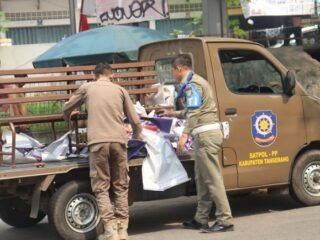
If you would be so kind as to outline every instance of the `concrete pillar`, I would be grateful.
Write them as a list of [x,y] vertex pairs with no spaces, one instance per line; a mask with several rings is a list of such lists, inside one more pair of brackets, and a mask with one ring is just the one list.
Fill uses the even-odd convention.
[[69,12],[70,20],[71,34],[73,34],[77,33],[76,14],[75,9],[76,11],[76,5],[75,0],[69,0]]
[[228,20],[227,12],[227,8],[226,1],[224,0],[202,0],[203,4],[203,11],[204,31],[204,35],[206,36],[227,37],[228,33],[227,18]]

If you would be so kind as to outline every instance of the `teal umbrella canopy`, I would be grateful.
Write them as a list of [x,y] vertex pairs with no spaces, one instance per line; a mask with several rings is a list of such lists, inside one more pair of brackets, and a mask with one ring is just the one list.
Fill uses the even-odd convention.
[[107,62],[111,63],[137,60],[139,46],[157,41],[170,39],[171,37],[160,32],[146,28],[138,27],[115,25],[93,29],[73,35],[59,42],[47,51],[41,55],[33,62],[33,66],[36,68],[59,67],[68,65],[72,66],[77,65],[82,65],[95,64],[101,62]]

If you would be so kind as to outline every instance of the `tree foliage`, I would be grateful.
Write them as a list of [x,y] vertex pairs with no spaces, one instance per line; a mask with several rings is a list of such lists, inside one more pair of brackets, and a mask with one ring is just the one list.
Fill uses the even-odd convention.
[[239,7],[240,5],[240,0],[227,0],[227,7]]
[[[174,29],[171,33],[171,35],[176,37],[179,35],[187,35],[190,37],[196,36],[203,35],[204,31],[203,19],[203,15],[201,15],[201,16],[193,18],[192,22],[189,23],[185,26],[192,26],[194,30],[188,33],[181,29]],[[233,37],[240,38],[247,38],[247,32],[244,30],[240,28],[240,22],[238,18],[234,18],[232,19],[228,19],[228,25]],[[241,5],[241,1],[250,1],[248,0],[227,0],[227,6],[228,8],[233,7],[240,7]]]
[[7,20],[4,12],[0,11],[0,33],[6,32],[8,30],[7,28],[3,26],[3,22],[4,23],[9,21]]
[[240,22],[238,18],[233,18],[235,19],[229,19],[228,22],[229,27],[232,32],[233,36],[233,37],[238,38],[242,38],[246,39],[248,37],[248,33],[244,30],[240,28]]

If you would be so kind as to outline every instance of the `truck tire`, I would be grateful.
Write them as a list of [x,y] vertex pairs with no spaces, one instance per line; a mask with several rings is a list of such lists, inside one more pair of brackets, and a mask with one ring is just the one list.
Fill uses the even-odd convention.
[[2,221],[11,226],[18,228],[23,228],[30,227],[35,225],[45,218],[46,214],[42,212],[39,212],[38,217],[35,219],[29,217],[29,215],[31,210],[31,206],[28,205],[23,201],[17,198],[13,199],[9,199],[1,200],[0,203],[0,216],[2,220]]
[[320,150],[310,150],[305,153],[298,158],[295,165],[292,173],[291,190],[293,197],[303,204],[309,206],[316,205],[320,204]]
[[69,239],[80,240],[87,240],[96,239],[96,236],[103,232],[103,228],[97,204],[94,196],[92,193],[89,182],[85,181],[72,181],[63,185],[52,197],[50,201],[49,221],[54,227],[59,236],[64,239],[71,240]]

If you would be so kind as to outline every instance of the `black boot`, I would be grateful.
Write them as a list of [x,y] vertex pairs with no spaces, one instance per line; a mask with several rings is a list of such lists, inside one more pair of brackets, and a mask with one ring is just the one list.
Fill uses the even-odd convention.
[[232,224],[227,224],[229,225],[223,224],[217,222],[214,224],[209,228],[202,228],[200,229],[202,233],[212,233],[221,232],[234,231],[234,225]]
[[195,220],[195,219],[191,219],[193,220],[190,220],[183,222],[183,226],[186,228],[191,229],[209,229],[209,228],[208,224],[202,224]]

